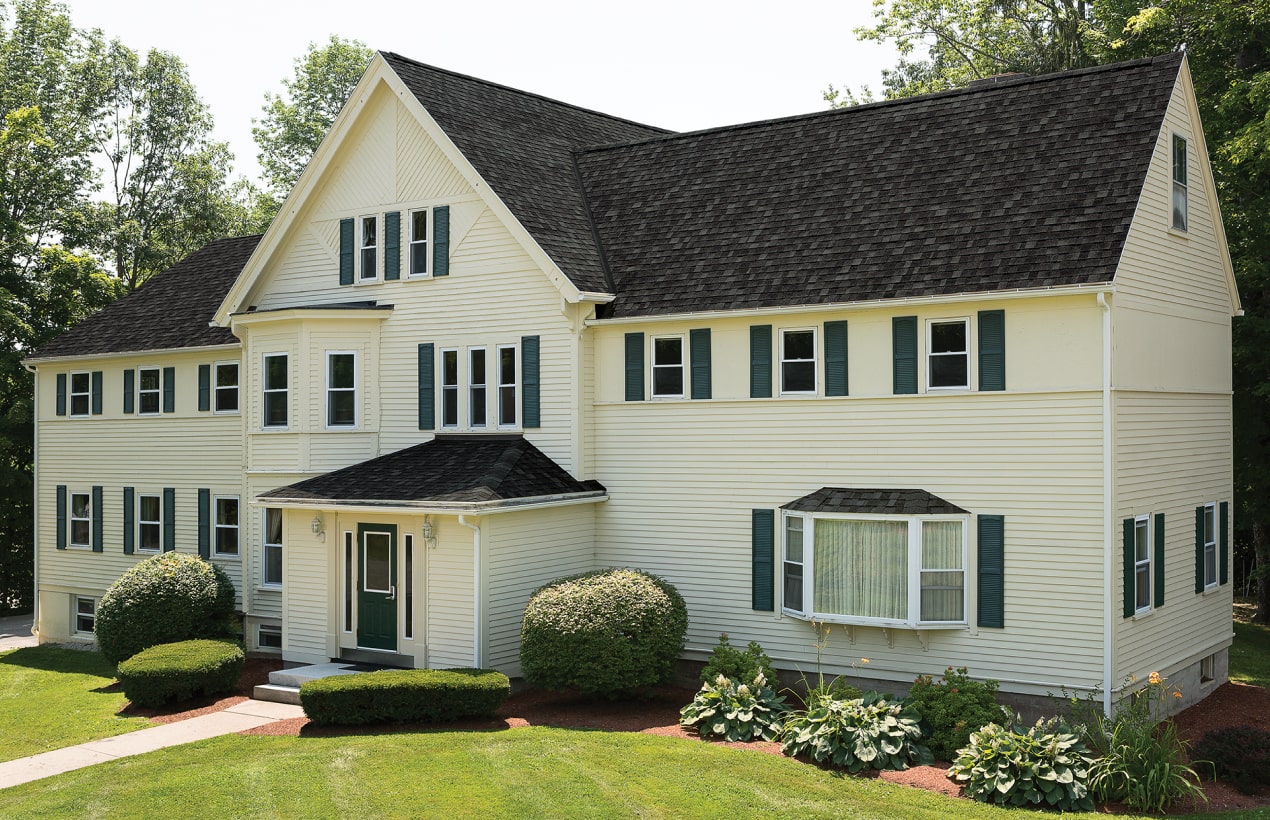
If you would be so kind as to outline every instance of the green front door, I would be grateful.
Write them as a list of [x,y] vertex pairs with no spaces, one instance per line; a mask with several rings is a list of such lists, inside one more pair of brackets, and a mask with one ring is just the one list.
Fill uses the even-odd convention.
[[358,524],[358,618],[357,641],[359,647],[395,651],[397,647],[397,602],[396,598],[397,578],[396,554],[397,530],[395,525]]

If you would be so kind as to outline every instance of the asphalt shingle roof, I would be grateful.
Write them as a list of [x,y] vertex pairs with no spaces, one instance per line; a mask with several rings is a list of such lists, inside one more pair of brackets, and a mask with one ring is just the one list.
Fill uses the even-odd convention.
[[781,507],[793,511],[853,514],[918,515],[960,515],[968,512],[924,490],[910,489],[854,489],[825,487]]
[[602,494],[605,488],[595,481],[578,481],[520,435],[459,435],[439,434],[431,441],[262,494],[260,498],[391,505],[395,502],[446,502],[462,504],[503,501],[582,493]]

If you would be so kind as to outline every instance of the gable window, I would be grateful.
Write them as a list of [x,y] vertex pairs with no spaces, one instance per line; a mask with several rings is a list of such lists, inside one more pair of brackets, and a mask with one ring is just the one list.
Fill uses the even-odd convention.
[[487,391],[486,350],[482,348],[474,348],[469,350],[469,425],[473,428],[484,428],[487,424],[487,410],[488,398]]
[[69,545],[73,547],[91,547],[91,526],[92,512],[91,495],[87,493],[74,493],[70,493],[69,520]]
[[790,614],[829,622],[884,625],[952,625],[965,623],[966,516],[851,516],[785,513],[782,570],[783,609]]
[[497,422],[500,427],[516,427],[518,420],[518,407],[517,350],[515,346],[507,345],[497,347],[498,373],[498,415]]
[[138,368],[138,410],[139,414],[156,415],[160,413],[161,379],[161,370],[157,368]]
[[429,211],[425,209],[410,212],[409,223],[409,276],[427,276],[429,272],[428,263],[428,232]]
[[356,357],[355,352],[327,352],[327,427],[355,427],[357,422]]
[[969,322],[965,319],[932,321],[928,323],[928,389],[969,389]]
[[378,218],[374,216],[359,217],[359,243],[358,248],[359,272],[358,277],[360,281],[368,281],[377,279]]
[[1152,592],[1152,578],[1150,524],[1150,515],[1145,515],[1134,518],[1134,563],[1135,613],[1142,613],[1151,610]]
[[69,407],[71,416],[88,416],[90,412],[91,376],[89,372],[72,372],[70,376]]
[[237,413],[239,409],[239,364],[235,362],[222,362],[214,364],[214,413]]
[[137,536],[138,549],[142,551],[157,552],[161,550],[162,516],[161,496],[157,495],[142,494],[138,495]]
[[781,394],[814,394],[817,389],[816,338],[815,331],[811,329],[781,330],[780,351]]
[[458,351],[455,349],[441,350],[442,365],[441,369],[442,383],[441,387],[442,397],[442,427],[458,428],[459,420],[459,374]]
[[92,635],[95,629],[95,616],[96,600],[88,597],[75,597],[75,634]]
[[1187,139],[1175,134],[1172,139],[1172,228],[1182,231],[1186,231],[1188,226],[1187,177]]
[[267,587],[280,587],[282,583],[282,510],[273,508],[266,508],[263,512],[263,545],[262,584]]
[[1203,584],[1205,588],[1215,587],[1218,583],[1217,564],[1218,551],[1217,542],[1217,506],[1214,502],[1204,505],[1203,514]]
[[263,427],[268,428],[286,428],[288,424],[288,355],[284,354],[265,354],[263,361]]
[[668,336],[652,338],[652,386],[651,395],[655,398],[684,398],[684,351],[683,336]]
[[214,525],[213,542],[215,555],[226,557],[237,557],[239,553],[239,499],[235,496],[216,496],[214,500]]

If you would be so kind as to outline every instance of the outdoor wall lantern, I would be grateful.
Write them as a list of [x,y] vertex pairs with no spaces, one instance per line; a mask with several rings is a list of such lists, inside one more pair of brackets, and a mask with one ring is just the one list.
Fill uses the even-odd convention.
[[318,515],[315,515],[311,523],[311,529],[314,534],[318,535],[320,540],[325,540],[325,535],[322,518]]
[[426,516],[422,528],[422,536],[427,547],[431,549],[436,547],[436,537],[434,528],[431,517]]

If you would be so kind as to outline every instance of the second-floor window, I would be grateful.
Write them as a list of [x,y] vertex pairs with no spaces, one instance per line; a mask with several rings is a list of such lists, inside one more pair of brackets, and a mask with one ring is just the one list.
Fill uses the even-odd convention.
[[780,394],[814,394],[817,389],[816,334],[813,329],[790,329],[781,331],[780,342]]
[[1142,613],[1150,610],[1152,605],[1152,569],[1150,516],[1144,515],[1136,518],[1134,522],[1134,566],[1135,612]]
[[969,321],[964,319],[932,321],[928,323],[928,389],[969,389]]
[[327,352],[327,427],[353,427],[357,425],[356,354],[352,352]]
[[161,496],[142,494],[138,497],[138,514],[137,518],[138,536],[138,549],[145,551],[158,552],[161,548],[162,516],[161,511]]
[[217,556],[235,557],[239,556],[239,499],[235,496],[217,496],[214,500],[214,533],[213,537],[214,551]]
[[521,398],[520,355],[519,344],[504,344],[440,349],[436,385],[440,394],[440,428],[451,430],[465,429],[481,431],[493,428],[507,430],[521,425]]
[[73,547],[91,547],[91,528],[92,512],[91,495],[87,493],[70,493],[69,525],[69,545]]
[[457,428],[459,424],[459,372],[458,351],[455,349],[441,350],[442,426],[448,428]]
[[1188,226],[1187,175],[1187,139],[1178,135],[1172,135],[1172,228],[1182,231],[1186,231]]
[[378,233],[378,218],[374,216],[359,217],[358,224],[359,229],[358,260],[358,281],[369,281],[378,278],[377,261]]
[[263,542],[262,583],[266,586],[282,586],[282,513],[281,509],[267,508],[264,511]]
[[487,424],[488,397],[486,355],[486,348],[471,348],[469,352],[469,426],[473,428],[485,428]]
[[498,413],[497,422],[500,427],[515,427],[518,422],[518,383],[517,350],[516,346],[507,345],[497,347],[498,365]]
[[652,386],[651,395],[655,398],[682,398],[684,394],[684,356],[682,336],[652,337]]
[[288,424],[288,354],[265,354],[263,361],[263,380],[262,425],[267,428],[286,428]]
[[161,370],[157,368],[138,368],[138,394],[137,401],[139,414],[152,414],[156,415],[160,413],[161,385]]
[[235,362],[223,362],[214,364],[214,413],[235,413],[239,411],[239,364]]
[[411,211],[409,221],[409,276],[425,276],[429,274],[428,245],[429,229],[428,231],[429,210]]
[[1203,512],[1203,582],[1205,588],[1216,586],[1218,582],[1218,571],[1217,505],[1213,503],[1204,505]]
[[70,376],[69,407],[71,416],[87,416],[90,412],[91,376],[90,372],[72,372]]

